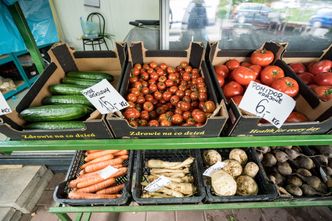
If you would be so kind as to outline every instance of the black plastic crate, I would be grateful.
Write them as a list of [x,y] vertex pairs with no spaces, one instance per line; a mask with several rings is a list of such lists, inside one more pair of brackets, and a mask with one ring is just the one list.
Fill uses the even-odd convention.
[[[135,166],[133,178],[134,178],[132,190],[132,195],[134,200],[139,204],[197,204],[203,201],[206,194],[203,185],[202,179],[199,173],[199,151],[195,150],[151,150],[147,151],[138,151],[136,155]],[[149,169],[144,166],[146,162],[151,159],[156,159],[173,162],[182,161],[186,159],[191,156],[195,158],[195,160],[190,168],[190,173],[194,178],[194,184],[197,188],[197,192],[193,196],[189,197],[175,198],[142,198],[143,188],[141,184],[142,181],[146,181],[144,176],[149,174]]]
[[64,182],[60,183],[55,189],[53,196],[54,200],[59,203],[74,206],[78,206],[109,205],[125,205],[128,201],[130,196],[131,178],[133,158],[133,151],[129,151],[129,156],[128,160],[124,161],[124,165],[128,168],[127,175],[116,178],[116,185],[125,183],[125,187],[123,189],[120,193],[121,197],[114,199],[69,199],[68,196],[70,189],[68,186],[69,182],[77,177],[78,177],[80,170],[81,172],[80,166],[84,164],[85,152],[83,151],[77,151],[73,158]]
[[[259,201],[270,201],[276,199],[278,195],[276,188],[273,184],[269,182],[265,173],[264,169],[256,155],[255,151],[251,148],[246,148],[245,151],[248,157],[248,162],[252,161],[256,163],[259,167],[259,171],[254,179],[256,181],[259,190],[257,195],[243,196],[238,195],[230,196],[221,196],[215,195],[210,183],[210,177],[204,177],[204,181],[206,190],[206,201],[211,203],[230,202],[236,202]],[[232,149],[216,149],[222,157],[222,161],[228,159],[229,153]],[[200,154],[201,160],[200,160],[202,164],[200,168],[202,169],[200,173],[202,177],[204,170],[210,167],[204,164],[203,157],[203,151],[202,149]]]

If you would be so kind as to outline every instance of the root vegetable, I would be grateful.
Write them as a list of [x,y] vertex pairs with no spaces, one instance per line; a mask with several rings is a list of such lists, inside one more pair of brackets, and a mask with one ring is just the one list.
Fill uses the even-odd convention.
[[301,187],[302,191],[303,191],[304,195],[312,196],[317,195],[323,196],[323,194],[315,190],[314,188],[307,184],[303,184]]
[[154,174],[150,173],[153,175],[163,175],[167,177],[176,178],[182,178],[187,176],[187,174],[182,172],[180,173],[168,173],[158,174]]
[[264,155],[262,163],[265,167],[273,167],[275,164],[276,166],[277,160],[273,154],[272,153],[268,153]]
[[304,155],[299,157],[295,159],[295,161],[298,167],[304,168],[308,170],[310,170],[315,167],[313,160],[308,157]]
[[152,193],[146,192],[148,193],[143,193],[142,198],[171,198],[172,196],[166,194],[155,192],[150,192]]
[[119,192],[124,188],[125,184],[121,184],[119,185],[118,185],[104,189],[97,191],[97,194],[115,194]]
[[311,157],[316,159],[319,163],[325,166],[328,165],[328,157],[323,155],[314,155],[316,156],[311,156]]
[[89,154],[88,155],[85,159],[86,162],[90,161],[103,156],[109,154],[113,154],[117,152],[120,152],[120,150],[103,150],[105,151],[100,151]]
[[232,196],[236,194],[237,185],[236,182],[233,177],[226,172],[222,170],[221,170],[214,172],[211,176],[211,181],[212,187],[216,195],[223,196]]
[[284,183],[285,179],[286,178],[282,176],[279,172],[275,171],[270,174],[275,178],[275,183],[278,185],[282,185]]
[[220,154],[215,150],[206,150],[203,152],[203,156],[205,164],[210,166],[213,165],[219,161],[222,161],[222,158]]
[[312,187],[317,190],[320,186],[321,185],[321,181],[318,177],[314,176],[308,176],[310,177],[303,176],[299,174],[296,175],[298,176],[306,183]]
[[160,168],[175,169],[179,169],[183,167],[190,167],[190,166],[194,161],[195,158],[191,157],[190,157],[185,160],[186,161],[180,162],[172,162],[164,161],[160,160],[152,159],[147,162],[146,166],[150,168]]
[[170,189],[181,193],[187,195],[193,195],[196,191],[196,187],[191,183],[175,183],[171,182],[173,183],[168,184],[166,187]]
[[225,167],[224,165],[223,170],[229,174],[234,177],[240,176],[242,174],[242,170],[243,170],[241,165],[238,161],[234,160],[230,160],[232,159],[223,161],[225,163]]
[[296,196],[302,196],[303,194],[303,193],[300,187],[292,184],[290,184],[285,187],[285,188],[287,191],[288,192],[293,195]]
[[163,193],[174,197],[183,197],[185,196],[181,193],[177,191],[169,189],[165,187],[163,187],[156,191],[157,192]]
[[330,167],[325,167],[326,174],[329,176],[332,176],[332,168]]
[[[86,168],[84,170],[89,173],[90,172],[94,172],[102,169],[110,165],[111,166],[115,165],[122,164],[124,160],[120,158],[117,158],[113,159],[99,162],[86,166]],[[101,152],[96,152],[99,153]]]
[[275,158],[276,158],[278,162],[283,163],[287,161],[289,159],[287,154],[285,152],[278,150],[274,152]]
[[296,173],[302,175],[302,176],[306,176],[307,177],[312,176],[312,173],[308,170],[304,168],[300,168],[296,170]]
[[70,191],[68,195],[68,198],[73,199],[112,199],[121,197],[121,194],[103,194],[85,193],[74,191]]
[[329,157],[330,158],[332,158],[332,146],[324,145],[326,146],[322,146],[316,147],[314,148],[316,149],[320,152],[319,153]]
[[258,191],[258,187],[257,184],[254,179],[249,176],[244,175],[240,175],[236,180],[237,185],[237,189],[236,193],[240,195],[257,195]]
[[107,179],[103,181],[93,185],[83,188],[78,189],[77,192],[92,193],[93,193],[106,188],[109,187],[115,183],[115,179],[114,178],[111,178]]
[[150,172],[152,174],[156,174],[171,173],[189,173],[189,168],[185,168],[183,169],[173,169],[175,170],[171,169],[151,169]]
[[286,189],[282,187],[277,185],[277,190],[280,196],[287,197],[292,197],[292,196]]
[[302,155],[302,154],[293,149],[285,149],[285,153],[287,154],[289,159],[292,160],[294,160],[298,157]]
[[263,153],[259,152],[257,152],[257,157],[260,162],[263,160]]
[[301,179],[297,176],[295,175],[291,175],[293,176],[289,176],[287,180],[288,184],[291,184],[297,186],[301,186],[303,183]]
[[283,175],[291,175],[292,173],[292,169],[289,164],[288,162],[283,162],[285,163],[278,163],[277,168],[278,172]]
[[294,147],[290,146],[279,146],[279,148],[284,149],[282,150],[288,149],[292,149]]
[[264,147],[258,147],[257,150],[262,153],[265,154],[271,151],[271,148],[267,146],[262,146]]
[[253,162],[248,162],[244,168],[243,173],[245,175],[247,175],[253,178],[256,176],[259,170],[259,168],[257,164]]
[[241,149],[232,149],[230,153],[229,154],[229,159],[232,159],[237,161],[243,166],[245,165],[248,159],[248,157],[245,151]]

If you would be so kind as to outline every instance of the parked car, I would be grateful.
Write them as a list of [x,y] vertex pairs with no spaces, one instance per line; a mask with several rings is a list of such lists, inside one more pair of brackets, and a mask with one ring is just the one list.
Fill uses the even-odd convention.
[[269,7],[264,4],[258,3],[241,3],[234,9],[233,14],[233,18],[235,22],[240,23],[247,23],[264,25],[277,24],[281,24],[284,17],[283,15],[278,12],[275,12]]
[[312,27],[317,28],[332,28],[332,8],[326,8],[324,9],[318,10],[315,15],[312,16],[309,21],[309,25]]

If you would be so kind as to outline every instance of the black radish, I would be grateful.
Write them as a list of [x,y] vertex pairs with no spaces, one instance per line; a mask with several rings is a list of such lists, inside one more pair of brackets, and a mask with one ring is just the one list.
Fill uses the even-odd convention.
[[278,172],[282,175],[291,175],[292,173],[292,169],[289,164],[288,162],[283,162],[285,163],[278,163],[277,168]]
[[308,170],[304,168],[300,168],[296,170],[296,173],[299,174],[303,176],[307,176],[308,178],[308,176],[312,176],[312,173]]
[[262,164],[267,167],[273,167],[275,164],[276,166],[277,160],[273,154],[271,153],[266,153],[263,158]]
[[278,162],[283,163],[287,161],[289,159],[287,154],[284,152],[280,150],[276,150],[275,152],[274,150],[274,155]]
[[308,157],[303,155],[304,156],[301,156],[295,159],[295,161],[298,167],[304,168],[308,170],[309,170],[315,167],[313,160]]
[[288,184],[291,184],[297,186],[301,186],[303,183],[301,179],[297,176],[295,175],[291,175],[293,176],[289,176],[287,179]]
[[316,190],[320,188],[322,182],[321,181],[317,176],[308,176],[308,177],[300,175],[301,174],[297,174],[304,182],[312,187]]
[[295,196],[302,196],[303,194],[303,193],[300,187],[292,184],[288,184],[285,188],[287,191],[288,192],[291,194]]

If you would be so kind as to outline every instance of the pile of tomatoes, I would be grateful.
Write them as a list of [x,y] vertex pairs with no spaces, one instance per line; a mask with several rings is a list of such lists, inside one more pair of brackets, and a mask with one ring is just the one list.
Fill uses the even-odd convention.
[[131,71],[129,82],[130,83],[126,99],[130,106],[124,110],[124,116],[132,127],[143,126],[202,126],[211,115],[216,108],[215,102],[208,99],[208,91],[204,79],[200,74],[199,69],[191,67],[187,62],[182,62],[175,68],[167,65],[163,63],[159,65],[155,62],[142,64],[135,64]]
[[327,101],[332,99],[332,60],[321,60],[321,61],[306,63],[307,64],[299,63],[294,63],[288,64],[293,70],[302,80],[306,84],[313,90],[322,101]]
[[[285,76],[284,71],[279,66],[271,65],[274,59],[274,55],[272,51],[262,49],[258,49],[252,53],[248,61],[241,62],[236,59],[231,59],[223,64],[215,65],[214,68],[218,82],[223,91],[224,94],[227,99],[232,99],[238,106],[241,101],[246,88],[252,80],[271,87],[288,95],[294,97],[299,93],[299,86],[297,81],[290,77]],[[307,117],[300,113],[293,111],[289,118],[286,122],[299,122],[308,121]]]

